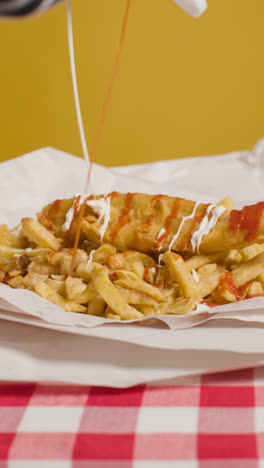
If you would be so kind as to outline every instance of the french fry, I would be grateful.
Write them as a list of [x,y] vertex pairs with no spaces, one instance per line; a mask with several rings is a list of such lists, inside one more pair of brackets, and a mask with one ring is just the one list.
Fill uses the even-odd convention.
[[104,300],[101,296],[97,294],[88,304],[88,307],[87,312],[89,315],[98,316],[102,316],[104,315],[105,307],[106,305]]
[[145,271],[145,267],[147,267],[155,265],[155,263],[153,259],[148,255],[144,254],[140,252],[132,251],[126,251],[122,253],[124,257],[128,268],[124,269],[129,269],[131,272],[136,274],[140,279],[144,278]]
[[91,301],[97,296],[97,292],[92,282],[91,282],[87,284],[86,288],[82,294],[77,298],[75,300],[76,303],[83,304],[89,303]]
[[5,277],[5,273],[4,272],[0,270],[0,282],[2,282],[3,281]]
[[259,276],[264,270],[264,252],[261,252],[250,260],[238,266],[234,269],[232,273],[233,277],[233,282],[237,288],[253,280]]
[[49,231],[42,225],[38,222],[31,218],[23,218],[21,222],[22,224],[22,228],[25,234],[28,238],[32,240],[40,247],[50,249],[55,251],[59,250],[61,244],[59,240]]
[[77,299],[82,295],[86,288],[86,286],[80,278],[78,278],[68,277],[65,282],[66,292],[66,297],[71,300],[75,301]]
[[120,321],[121,319],[121,317],[115,313],[108,305],[105,312],[105,317],[107,318],[116,320]]
[[57,267],[48,263],[49,262],[39,262],[34,260],[28,265],[27,270],[29,272],[33,272],[38,273],[43,275],[47,275],[56,274],[59,272]]
[[[190,312],[194,309],[195,309],[197,303],[195,299],[189,299],[179,298],[172,304],[168,305],[167,309],[164,310],[164,313],[168,315],[181,315],[186,314]],[[161,314],[162,312],[162,306],[161,308]]]
[[151,305],[155,307],[159,306],[158,305],[158,302],[148,295],[143,293],[136,290],[127,289],[125,288],[119,287],[117,288],[119,292],[128,304],[135,305],[141,304],[142,305]]
[[217,294],[223,299],[225,303],[231,302],[236,302],[237,300],[237,298],[235,294],[231,292],[228,288],[221,288],[219,287],[217,291]]
[[228,253],[225,259],[225,264],[228,268],[233,269],[237,266],[237,264],[241,262],[242,260],[242,256],[240,252],[236,249],[231,249]]
[[221,273],[221,269],[219,267],[217,270],[208,276],[201,279],[199,283],[201,298],[207,297],[210,294],[215,290],[218,285]]
[[9,262],[12,261],[16,260],[16,256],[17,257],[24,254],[24,250],[22,249],[18,249],[10,247],[4,245],[0,245],[0,264],[4,264]]
[[156,308],[150,305],[144,304],[142,304],[137,306],[137,310],[138,310],[145,316],[153,316],[161,314],[159,308]]
[[47,275],[43,275],[33,272],[31,272],[27,274],[23,279],[24,286],[29,289],[32,289],[34,284],[38,281],[40,280],[45,282],[46,280],[47,282],[48,277]]
[[46,282],[49,287],[57,293],[62,296],[65,297],[66,293],[65,288],[65,281],[61,280],[52,279],[48,278]]
[[116,274],[119,279],[115,281],[115,284],[124,288],[129,289],[135,290],[140,292],[146,294],[154,299],[158,302],[166,302],[166,298],[158,288],[151,285],[138,278],[134,273],[123,270],[116,270]]
[[21,249],[25,247],[26,245],[26,239],[22,237],[18,237],[13,234],[9,229],[7,225],[0,225],[0,244],[8,247]]
[[207,264],[200,267],[197,272],[200,279],[202,279],[202,278],[212,274],[213,273],[217,270],[217,264],[215,263],[211,263],[213,264]]
[[11,277],[11,278],[7,280],[7,284],[13,288],[19,288],[23,289],[25,288],[24,284],[24,280],[23,276],[19,275],[17,276]]
[[184,297],[189,298],[197,298],[201,295],[198,283],[194,279],[192,275],[188,269],[182,257],[172,252],[166,252],[162,257],[162,261],[166,264],[173,279],[178,283],[182,290]]
[[253,258],[258,254],[262,252],[264,249],[263,245],[259,244],[253,244],[244,248],[240,251],[242,258],[243,261],[246,262]]
[[117,289],[110,280],[106,271],[105,268],[98,264],[94,264],[93,269],[91,274],[92,278],[95,288],[104,300],[109,307],[124,320],[140,318],[142,314],[132,307],[127,304],[127,303]]
[[141,261],[135,260],[133,261],[131,261],[129,266],[129,270],[133,273],[139,278],[142,279],[144,278],[144,272],[145,270],[144,265]]
[[60,258],[59,261],[59,271],[60,275],[67,275],[70,269],[72,260],[72,256],[68,254],[64,253],[66,254]]
[[124,257],[121,253],[116,253],[112,255],[111,254],[108,260],[108,264],[109,268],[113,270],[120,269],[125,269],[127,268],[127,264]]
[[263,289],[261,284],[262,283],[258,281],[254,281],[249,285],[247,293],[247,297],[250,298],[258,296],[263,296]]
[[263,289],[264,291],[264,273],[261,273],[257,278],[258,281],[260,282]]
[[110,244],[105,244],[103,245],[93,252],[92,257],[93,261],[97,263],[106,264],[109,260],[110,256],[114,255],[116,252],[116,248]]
[[33,284],[33,288],[36,293],[40,296],[57,305],[62,308],[66,311],[75,312],[80,312],[85,313],[87,312],[87,308],[74,302],[64,298],[57,293],[47,284],[44,281],[40,280]]
[[93,263],[83,262],[75,269],[75,274],[76,276],[84,279],[84,281],[88,281],[87,282],[91,280],[91,272],[93,268]]
[[206,255],[204,254],[198,255],[194,255],[189,258],[185,261],[186,265],[189,270],[190,271],[195,270],[204,265],[212,263],[218,263],[224,261],[225,257],[226,257],[226,253],[212,253],[214,254],[210,254]]

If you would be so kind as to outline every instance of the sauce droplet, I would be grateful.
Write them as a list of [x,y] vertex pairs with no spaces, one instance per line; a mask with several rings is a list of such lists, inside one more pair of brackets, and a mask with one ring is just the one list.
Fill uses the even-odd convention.
[[254,240],[258,232],[261,220],[264,210],[264,202],[260,202],[254,205],[246,206],[241,210],[232,210],[229,216],[229,225],[231,230],[235,232],[243,230],[246,231],[245,240],[249,242]]

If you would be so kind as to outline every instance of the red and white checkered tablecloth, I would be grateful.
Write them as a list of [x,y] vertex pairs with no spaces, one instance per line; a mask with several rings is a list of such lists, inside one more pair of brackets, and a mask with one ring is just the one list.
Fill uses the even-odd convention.
[[33,384],[0,384],[0,468],[186,468],[251,468],[264,467],[264,368],[246,370],[198,377],[181,379],[175,384],[139,386],[127,389],[114,389],[95,387],[52,386]]

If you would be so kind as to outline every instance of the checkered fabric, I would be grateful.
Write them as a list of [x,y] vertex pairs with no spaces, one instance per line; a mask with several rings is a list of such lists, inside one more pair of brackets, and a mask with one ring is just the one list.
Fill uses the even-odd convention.
[[119,389],[91,387],[50,386],[34,384],[1,384],[0,389],[0,468],[186,468],[249,468],[264,467],[264,368],[246,370],[199,377],[181,379],[177,384],[139,386],[127,389]]

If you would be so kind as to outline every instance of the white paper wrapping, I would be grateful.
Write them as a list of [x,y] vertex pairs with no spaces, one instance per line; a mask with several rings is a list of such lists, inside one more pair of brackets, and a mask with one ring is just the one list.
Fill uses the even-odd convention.
[[[91,343],[119,343],[120,347],[133,346],[139,352],[138,360],[142,359],[148,348],[176,353],[185,353],[189,350],[193,350],[193,368],[172,366],[169,373],[164,374],[164,368],[156,361],[155,372],[139,371],[136,360],[127,380],[119,377],[118,365],[111,379],[102,377],[101,371],[111,364],[102,361],[98,367],[98,378],[94,379],[94,372],[78,377],[69,378],[70,373],[63,371],[68,366],[61,366],[62,355],[54,364],[57,372],[48,372],[48,365],[41,379],[52,381],[66,381],[79,383],[124,386],[139,382],[225,368],[264,360],[264,307],[264,298],[258,298],[214,308],[206,312],[190,314],[186,316],[165,316],[150,320],[143,319],[140,324],[116,323],[109,320],[102,326],[103,319],[75,313],[67,313],[31,292],[23,290],[14,290],[0,283],[0,318],[12,321],[25,323],[44,328],[47,338],[46,345],[39,343],[39,352],[47,346],[51,335],[69,344],[74,335],[89,347]],[[93,176],[93,186],[97,194],[110,192],[116,190],[123,192],[135,192],[160,193],[207,202],[216,202],[228,195],[233,198],[238,208],[264,199],[263,179],[264,175],[264,139],[253,150],[218,156],[171,160],[148,164],[120,167],[109,169],[95,164]],[[0,164],[0,224],[5,223],[13,227],[25,216],[33,216],[46,204],[58,198],[65,198],[81,192],[84,185],[86,170],[84,161],[57,150],[46,148],[4,163]],[[212,360],[198,360],[199,352],[204,356],[210,350],[219,353],[214,367]],[[25,328],[20,324],[8,324],[18,328],[18,344],[22,338]],[[39,372],[34,371],[31,376],[24,374],[25,379],[40,379]],[[0,359],[1,378],[12,379],[9,371],[2,372]],[[122,367],[128,357],[126,351],[122,356]],[[30,333],[34,335],[36,328],[29,327]],[[227,358],[227,353],[232,353],[233,359]],[[66,336],[58,331],[69,332]],[[87,366],[93,365],[88,361]],[[22,375],[17,378],[23,380]]]

